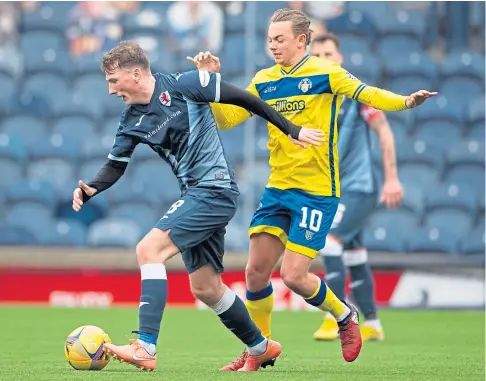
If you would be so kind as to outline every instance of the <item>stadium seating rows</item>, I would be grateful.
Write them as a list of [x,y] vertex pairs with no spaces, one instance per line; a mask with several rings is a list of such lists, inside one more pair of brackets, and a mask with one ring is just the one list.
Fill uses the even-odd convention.
[[[72,191],[78,179],[89,180],[103,164],[111,146],[123,102],[107,95],[107,87],[99,68],[99,54],[88,55],[73,61],[69,56],[65,34],[66,22],[71,3],[44,2],[40,10],[23,14],[20,44],[25,63],[25,72],[21,79],[14,79],[0,59],[0,217],[0,244],[26,244],[92,246],[133,246],[179,196],[178,186],[168,166],[164,165],[148,147],[138,147],[124,178],[110,190],[87,203],[81,213],[72,212],[71,205]],[[405,204],[397,211],[377,210],[363,237],[370,249],[401,252],[405,251],[457,253],[470,254],[484,251],[484,53],[453,49],[440,64],[427,55],[427,29],[430,21],[426,13],[394,10],[385,3],[367,3],[351,2],[345,14],[328,22],[328,28],[340,36],[348,70],[369,83],[379,85],[400,93],[408,93],[419,88],[437,89],[441,94],[416,111],[388,114],[396,138],[400,176],[405,188]],[[148,25],[142,16],[127,16],[123,21],[126,38],[136,38],[144,41],[155,69],[168,72],[190,68],[183,57],[165,53],[167,48],[161,36],[165,32],[164,13],[167,3],[143,3],[142,12],[156,14]],[[227,15],[225,42],[221,55],[224,77],[241,87],[245,87],[244,66],[244,14]],[[256,123],[256,165],[252,172],[252,185],[240,180],[242,190],[253,187],[256,204],[268,177],[265,123],[259,118]],[[240,175],[245,154],[242,143],[245,133],[245,126],[221,133],[227,155]],[[257,60],[262,67],[272,63],[264,53],[264,27],[269,14],[285,2],[257,2],[258,26]],[[243,250],[247,247],[246,228],[248,223],[240,210],[228,227],[227,249]],[[377,176],[381,176],[381,155],[376,137],[373,133],[373,155]]]

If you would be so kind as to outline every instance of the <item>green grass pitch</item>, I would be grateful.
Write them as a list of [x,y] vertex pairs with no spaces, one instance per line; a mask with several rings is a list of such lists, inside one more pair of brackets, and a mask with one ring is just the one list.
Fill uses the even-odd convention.
[[0,359],[0,374],[2,380],[40,381],[45,380],[198,380],[263,380],[404,380],[485,380],[484,325],[485,314],[481,312],[441,311],[380,311],[387,337],[383,343],[364,343],[360,357],[353,363],[344,363],[338,342],[326,343],[313,341],[312,334],[320,322],[320,314],[307,312],[275,312],[273,318],[273,335],[283,346],[283,354],[275,367],[251,374],[222,373],[217,370],[239,354],[243,348],[237,339],[224,328],[212,311],[168,309],[165,314],[158,346],[158,369],[153,373],[141,373],[133,367],[113,361],[102,371],[74,371],[64,359],[63,346],[66,336],[79,325],[90,324],[101,326],[116,344],[127,342],[125,336],[137,327],[138,312],[136,308],[89,309],[61,309],[37,307],[1,307],[0,314],[3,349]]

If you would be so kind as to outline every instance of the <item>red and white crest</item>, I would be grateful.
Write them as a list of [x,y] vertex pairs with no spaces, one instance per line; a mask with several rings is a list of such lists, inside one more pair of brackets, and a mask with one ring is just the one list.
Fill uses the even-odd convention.
[[167,91],[160,93],[159,99],[162,105],[166,106],[170,106],[171,104],[171,97],[168,91]]

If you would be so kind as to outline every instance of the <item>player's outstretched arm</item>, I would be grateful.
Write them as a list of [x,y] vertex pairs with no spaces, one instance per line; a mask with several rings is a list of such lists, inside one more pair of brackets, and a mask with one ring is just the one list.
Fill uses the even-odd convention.
[[305,148],[307,143],[318,146],[324,141],[324,134],[321,130],[304,128],[294,124],[285,118],[279,113],[261,99],[247,91],[243,90],[231,85],[225,81],[221,81],[219,103],[230,104],[242,107],[249,111],[262,117],[277,127],[285,134],[291,138],[293,142]]
[[357,101],[383,111],[399,111],[420,106],[425,100],[439,94],[436,92],[430,92],[426,90],[421,90],[414,93],[407,97],[385,90],[379,88],[366,85],[350,74],[338,64],[333,64],[332,71],[329,75],[332,93],[344,95]]
[[79,180],[79,187],[74,190],[73,195],[73,208],[76,212],[80,210],[83,204],[96,194],[100,193],[110,187],[118,181],[124,173],[128,163],[114,160],[109,160],[100,170],[92,181],[86,184],[81,180]]

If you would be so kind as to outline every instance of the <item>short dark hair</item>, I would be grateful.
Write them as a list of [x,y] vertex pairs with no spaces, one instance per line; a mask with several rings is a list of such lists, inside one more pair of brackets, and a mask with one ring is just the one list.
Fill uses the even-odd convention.
[[112,73],[117,69],[133,68],[138,66],[145,70],[150,70],[150,63],[144,51],[137,42],[128,40],[120,42],[119,44],[103,55],[101,69],[105,73]]
[[277,22],[292,21],[292,28],[294,35],[305,34],[306,38],[306,45],[310,45],[311,37],[310,21],[308,17],[301,11],[287,8],[283,8],[275,11],[271,17],[270,22]]
[[340,41],[338,37],[335,34],[331,33],[326,33],[328,34],[321,35],[313,39],[312,43],[322,43],[327,41],[331,41],[335,44],[338,49],[340,48]]

